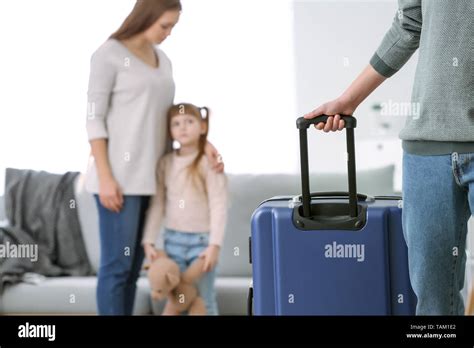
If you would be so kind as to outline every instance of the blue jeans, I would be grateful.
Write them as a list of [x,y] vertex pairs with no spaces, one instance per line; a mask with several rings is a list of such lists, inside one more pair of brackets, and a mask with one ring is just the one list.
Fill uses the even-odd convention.
[[144,252],[141,245],[142,233],[144,225],[145,215],[149,202],[149,196],[137,196],[123,195],[124,202],[122,209],[119,213],[115,213],[103,207],[97,194],[94,194],[98,208],[100,229],[100,265],[98,273],[97,297],[98,315],[132,315],[136,290],[136,282],[139,276],[144,257]]
[[[164,238],[164,245],[165,251],[179,266],[181,272],[184,272],[189,265],[198,258],[200,253],[206,249],[209,243],[209,233],[190,233],[177,231],[169,229],[165,229]],[[210,271],[205,273],[198,282],[197,286],[199,294],[203,299],[206,305],[207,315],[218,315],[218,308],[217,304],[215,286],[214,287],[217,266]]]
[[416,315],[464,315],[464,305],[461,293],[464,283],[466,252],[467,221],[474,212],[474,153],[428,156],[403,153],[403,230],[408,247],[410,280],[418,300]]

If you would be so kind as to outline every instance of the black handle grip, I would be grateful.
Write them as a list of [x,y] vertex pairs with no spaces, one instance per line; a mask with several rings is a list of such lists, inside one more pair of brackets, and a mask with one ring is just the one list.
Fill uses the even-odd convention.
[[[334,116],[321,115],[323,116],[318,116],[312,119],[306,119],[303,117],[298,118],[296,122],[297,122],[297,128],[300,129],[308,129],[311,125],[321,123],[326,123],[328,118],[328,117],[332,117]],[[356,128],[357,124],[357,120],[354,117],[345,115],[340,115],[342,120],[346,121],[345,122],[345,127],[343,128]]]

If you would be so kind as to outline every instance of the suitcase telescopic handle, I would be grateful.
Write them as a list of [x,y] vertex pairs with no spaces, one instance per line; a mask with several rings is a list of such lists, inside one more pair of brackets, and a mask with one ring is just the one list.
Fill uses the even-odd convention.
[[[311,217],[311,200],[309,180],[308,144],[307,139],[307,130],[312,124],[325,123],[330,116],[323,115],[310,119],[306,119],[303,117],[298,118],[296,122],[297,128],[299,129],[300,145],[301,176],[302,186],[303,217]],[[341,115],[341,119],[345,121],[347,149],[348,178],[349,198],[349,214],[352,218],[358,216],[357,198],[356,177],[354,130],[357,125],[357,121],[354,117],[346,115]]]

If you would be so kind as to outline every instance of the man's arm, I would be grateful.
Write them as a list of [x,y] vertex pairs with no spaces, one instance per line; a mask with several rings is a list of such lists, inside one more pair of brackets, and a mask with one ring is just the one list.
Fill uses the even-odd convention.
[[372,57],[370,63],[377,72],[385,77],[389,77],[396,73],[409,59],[418,48],[422,29],[422,8],[421,6],[422,0],[399,0],[399,8],[396,14],[391,27],[386,34],[378,48]]

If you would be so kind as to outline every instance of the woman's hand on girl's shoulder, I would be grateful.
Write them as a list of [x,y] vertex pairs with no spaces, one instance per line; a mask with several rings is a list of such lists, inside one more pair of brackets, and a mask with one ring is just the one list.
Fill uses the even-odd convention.
[[222,157],[212,143],[208,142],[207,143],[205,147],[205,153],[208,160],[210,164],[212,169],[218,173],[223,173],[224,171],[224,161],[223,163]]

